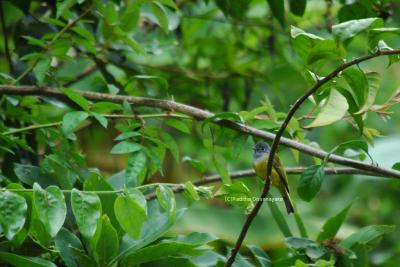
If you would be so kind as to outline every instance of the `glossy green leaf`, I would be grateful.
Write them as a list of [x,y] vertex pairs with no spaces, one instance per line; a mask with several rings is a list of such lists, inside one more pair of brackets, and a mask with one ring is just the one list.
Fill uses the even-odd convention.
[[111,151],[110,153],[113,154],[125,154],[134,152],[138,151],[142,149],[142,147],[140,144],[129,141],[122,141],[114,146]]
[[281,26],[285,26],[286,23],[285,18],[285,14],[284,1],[282,0],[267,0],[268,4],[269,4],[270,10],[271,12],[281,25]]
[[278,207],[277,203],[272,201],[268,201],[267,203],[270,209],[272,215],[279,229],[285,237],[289,237],[293,236],[293,234],[289,226],[287,221],[281,211]]
[[12,240],[17,233],[22,229],[24,225],[26,220],[27,210],[28,207],[25,198],[17,194],[7,191],[0,191],[0,231],[5,235],[8,240]]
[[308,125],[303,127],[308,128],[318,127],[328,125],[337,121],[344,117],[347,111],[348,107],[349,107],[345,97],[336,90],[332,88],[329,96],[327,101],[321,109],[316,118]]
[[167,186],[163,185],[159,185],[156,190],[157,199],[159,200],[161,206],[164,210],[168,211],[170,217],[172,217],[172,218],[176,216],[176,203],[174,194],[172,190]]
[[204,130],[204,126],[211,122],[215,121],[224,120],[229,120],[237,122],[242,122],[244,121],[242,117],[236,112],[222,112],[220,113],[219,113],[209,117],[203,121],[201,128],[203,130]]
[[246,246],[248,247],[250,251],[253,255],[258,266],[263,267],[272,267],[272,262],[271,260],[265,251],[261,248],[255,245],[250,245]]
[[[106,179],[99,174],[95,173],[91,173],[88,179],[84,183],[83,187],[84,191],[113,191],[114,189]],[[119,230],[119,224],[115,216],[114,211],[114,203],[117,195],[113,193],[108,194],[100,194],[98,195],[101,201],[102,210],[103,214],[106,214],[115,228]]]
[[62,128],[65,135],[70,139],[75,140],[76,138],[74,134],[73,135],[73,130],[82,122],[89,117],[89,114],[85,112],[81,111],[72,111],[74,112],[69,112],[64,115],[63,119]]
[[[146,202],[144,196],[137,190],[134,191],[131,191],[130,195],[118,196],[116,200],[115,199],[114,209],[116,217],[120,224],[122,228],[133,240],[139,237],[143,223],[147,217],[146,206]],[[131,194],[135,194],[134,198]],[[138,198],[142,200],[137,201]]]
[[66,216],[66,205],[64,196],[60,189],[56,186],[50,186],[45,189],[42,189],[39,184],[35,183],[33,186],[33,204],[34,208],[38,215],[39,220],[43,223],[44,227],[51,237],[55,236],[61,228],[64,223]]
[[222,180],[224,184],[230,184],[232,183],[231,178],[229,175],[227,163],[225,159],[222,155],[218,154],[215,154],[213,158],[213,161],[214,165],[218,172],[221,177],[221,181]]
[[339,230],[345,219],[349,210],[350,210],[352,203],[348,205],[339,212],[332,217],[327,220],[322,227],[318,235],[316,241],[321,242],[325,240],[334,238]]
[[381,81],[381,77],[379,73],[375,72],[368,72],[370,73],[366,73],[366,76],[368,84],[368,93],[365,101],[363,106],[361,108],[356,114],[360,114],[365,112],[369,110],[370,108],[374,103],[379,90]]
[[98,266],[107,266],[110,261],[117,255],[119,248],[119,240],[117,232],[111,223],[107,215],[103,215],[101,219],[101,223],[97,229],[94,237],[92,240],[92,246],[95,253],[95,257],[98,264]]
[[66,96],[81,107],[83,110],[88,111],[89,109],[89,102],[81,95],[77,92],[73,90],[69,89],[64,89],[63,91]]
[[101,125],[105,128],[107,128],[108,124],[108,122],[107,118],[100,114],[95,112],[91,112],[91,114],[100,124]]
[[366,76],[360,69],[356,68],[348,68],[342,72],[342,75],[350,87],[350,92],[355,100],[358,106],[363,106],[365,102],[366,97],[368,88],[368,82]]
[[110,102],[106,102],[102,101],[104,102],[98,102],[94,103],[91,107],[91,111],[104,114],[109,113],[111,113],[115,111],[121,111],[122,109],[122,108],[121,104],[114,103]]
[[235,182],[231,184],[224,184],[218,191],[215,195],[217,197],[222,199],[228,204],[233,205],[233,204],[241,206],[246,208],[252,205],[252,194],[248,187],[242,182]]
[[369,29],[374,28],[382,27],[383,25],[383,20],[380,18],[365,18],[367,19],[352,20],[348,21],[335,25],[333,25],[332,30],[332,32],[336,39],[342,42],[351,38],[352,38],[358,34]]
[[146,172],[146,156],[143,151],[136,151],[138,152],[131,153],[128,158],[127,166],[125,174],[125,183],[126,187],[134,187],[138,186],[142,184],[144,180]]
[[28,257],[6,252],[0,252],[0,262],[7,263],[13,266],[18,267],[55,267],[57,266],[53,263],[47,260],[37,257]]
[[369,244],[373,241],[374,241],[378,238],[382,237],[385,234],[393,232],[395,230],[395,226],[389,225],[371,225],[364,227],[349,236],[340,242],[340,246],[341,245],[346,248],[350,248],[354,245],[357,244],[361,244],[365,245]]
[[169,239],[162,240],[162,241],[153,245],[148,246],[137,251],[126,255],[122,261],[127,264],[131,264],[135,265],[160,259],[169,255],[181,254],[192,255],[200,255],[203,251],[197,248],[203,245],[215,240],[216,238],[208,234],[198,233],[194,232],[186,236],[177,236],[173,238]]
[[290,7],[290,11],[294,14],[298,16],[303,16],[304,13],[306,8],[307,0],[291,0],[289,1]]
[[117,136],[114,140],[119,141],[127,139],[134,137],[137,137],[143,135],[139,132],[133,131],[126,131],[128,132],[124,132]]
[[41,173],[41,171],[39,167],[31,165],[25,164],[21,164],[15,163],[14,166],[14,171],[19,180],[24,183],[28,185],[32,186],[34,182],[36,182],[43,186],[48,186],[52,182],[50,177],[45,174]]
[[198,160],[190,158],[192,157],[186,156],[184,158],[183,156],[182,162],[187,162],[189,163],[200,172],[202,173],[206,171],[206,166],[201,162]]
[[158,25],[162,28],[165,33],[168,33],[169,28],[169,24],[167,15],[165,10],[164,9],[164,8],[160,3],[156,1],[152,1],[151,6],[151,10],[157,19]]
[[90,266],[94,266],[89,257],[85,255],[85,251],[81,242],[78,237],[71,232],[67,229],[63,227],[60,230],[55,238],[54,237],[55,246],[58,250],[62,259],[66,265],[68,267]]
[[74,188],[71,194],[71,205],[73,213],[79,229],[82,236],[88,240],[95,234],[98,221],[101,216],[102,210],[101,201],[99,197],[95,193],[91,192],[83,192],[78,190]]
[[166,118],[164,122],[168,125],[184,133],[190,134],[190,130],[187,124],[183,121],[179,119],[171,118]]
[[299,184],[297,190],[299,196],[304,200],[308,202],[312,200],[316,195],[319,191],[321,186],[324,175],[324,170],[323,166],[317,165],[312,165],[307,168],[303,173],[300,178]]
[[192,182],[189,181],[185,183],[185,192],[188,197],[189,200],[192,201],[198,201],[200,198],[195,186],[194,186]]
[[50,69],[51,58],[50,57],[46,57],[46,58],[39,60],[35,67],[34,67],[33,71],[38,82],[38,84],[43,84],[45,78],[49,69]]

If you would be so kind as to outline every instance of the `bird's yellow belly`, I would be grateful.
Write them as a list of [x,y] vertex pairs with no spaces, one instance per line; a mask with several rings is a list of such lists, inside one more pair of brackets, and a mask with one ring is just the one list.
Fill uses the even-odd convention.
[[[255,163],[254,166],[253,166],[256,171],[256,174],[261,178],[265,180],[266,179],[267,169],[267,164],[264,162],[258,162],[260,163]],[[271,179],[271,184],[274,186],[279,187],[280,183],[281,183],[279,174],[278,173],[275,169],[276,168],[272,168]]]

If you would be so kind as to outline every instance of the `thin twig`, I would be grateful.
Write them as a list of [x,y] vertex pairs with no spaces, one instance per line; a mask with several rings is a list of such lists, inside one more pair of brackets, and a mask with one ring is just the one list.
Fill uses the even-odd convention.
[[[270,186],[270,179],[274,157],[278,147],[281,138],[288,124],[295,113],[306,99],[314,93],[323,85],[331,80],[335,77],[342,71],[349,67],[373,58],[385,55],[400,54],[400,50],[380,51],[378,50],[377,52],[356,58],[341,65],[324,78],[318,81],[297,100],[289,110],[273,141],[268,159],[266,181],[262,192],[259,199],[265,198],[268,194]],[[253,220],[257,215],[263,203],[262,201],[258,201],[255,205],[251,212],[249,213],[233,249],[231,254],[224,267],[230,267],[234,263],[235,259],[251,225]]]
[[[71,22],[65,25],[53,38],[48,45],[48,47],[52,47],[50,46],[56,41],[66,32],[80,20],[85,16],[91,11],[91,7],[90,7],[86,10],[79,16],[77,18]],[[31,66],[30,66],[15,80],[13,84],[17,84],[27,75],[33,70],[39,61],[39,59],[36,59],[32,64]]]
[[[333,175],[352,174],[365,175],[376,176],[376,174],[348,167],[334,168],[326,167],[324,171],[326,175]],[[209,175],[198,179],[192,182],[194,186],[201,186],[214,183],[222,182],[221,175]],[[179,193],[185,190],[184,184],[160,183],[149,183],[135,188],[139,189],[144,189],[151,188],[157,186],[161,184],[171,187],[174,193]],[[229,173],[229,175],[233,180],[238,179],[245,177],[256,176],[255,172],[252,168],[247,170],[241,170]],[[308,167],[301,166],[296,167],[285,167],[286,174],[297,175],[302,174],[306,169]],[[125,190],[122,189],[118,190],[112,190],[108,191],[104,190],[94,191],[87,191],[99,194],[116,194],[121,193]],[[0,190],[14,192],[31,192],[34,190],[29,188],[19,189],[14,189],[0,188]],[[146,199],[149,200],[153,199],[157,196],[151,192],[150,194],[146,195]],[[61,190],[62,193],[68,194],[72,192],[72,190]]]
[[[189,119],[193,119],[190,117],[185,115],[169,113],[162,113],[158,114],[146,114],[140,115],[118,114],[99,114],[106,118],[113,119],[135,119],[137,120],[151,118],[172,118]],[[52,127],[56,127],[62,125],[62,121],[57,121],[59,122],[55,122],[42,124],[31,125],[26,127],[15,129],[11,129],[0,134],[2,135],[9,135],[27,131],[39,129]]]

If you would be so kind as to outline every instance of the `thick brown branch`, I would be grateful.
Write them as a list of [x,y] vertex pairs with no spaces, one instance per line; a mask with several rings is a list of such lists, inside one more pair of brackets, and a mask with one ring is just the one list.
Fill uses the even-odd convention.
[[[318,81],[298,99],[290,109],[284,121],[277,132],[272,144],[270,154],[268,159],[266,180],[265,185],[259,199],[265,198],[268,194],[270,186],[270,179],[274,157],[278,147],[281,138],[288,124],[295,113],[306,99],[314,93],[322,86],[334,78],[342,71],[351,66],[356,65],[364,61],[380,56],[387,55],[400,54],[400,50],[380,51],[378,50],[377,52],[356,58],[341,65],[324,78]],[[233,249],[232,252],[225,265],[226,267],[230,267],[234,262],[237,254],[244,240],[253,220],[257,215],[263,203],[261,200],[255,204],[253,210],[249,214],[245,222]],[[353,165],[356,169],[358,167]]]
[[[76,91],[87,99],[94,101],[100,101],[121,102],[125,100],[136,106],[147,106],[156,107],[170,111],[180,112],[190,116],[196,119],[203,120],[214,115],[214,113],[187,105],[173,101],[149,98],[120,95],[115,95],[82,91]],[[51,96],[66,101],[70,101],[61,90],[35,86],[24,86],[0,85],[0,94],[23,95],[28,95]],[[384,168],[332,154],[329,158],[329,161],[335,163],[371,172],[389,177],[400,178],[400,172],[395,170]],[[257,129],[243,124],[225,120],[220,120],[213,123],[226,127],[254,136],[269,140],[275,139],[275,134]],[[323,159],[329,154],[324,151],[287,138],[282,137],[279,142],[284,145],[293,148],[309,155]],[[387,53],[392,51],[383,51]]]

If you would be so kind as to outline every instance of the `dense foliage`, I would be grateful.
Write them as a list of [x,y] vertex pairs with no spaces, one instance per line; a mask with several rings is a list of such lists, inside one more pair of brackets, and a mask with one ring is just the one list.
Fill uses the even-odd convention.
[[[273,189],[253,224],[233,266],[393,266],[400,261],[400,245],[397,239],[400,213],[397,203],[400,173],[398,132],[400,119],[396,113],[400,99],[399,87],[400,29],[399,2],[385,0],[323,1],[289,0],[202,0],[194,1],[176,0],[76,0],[54,1],[15,0],[0,2],[1,29],[0,46],[0,266],[224,266],[245,219],[262,190],[263,182],[250,171],[234,172],[251,168],[253,143],[263,137],[271,140],[293,104],[299,97],[326,77],[326,82],[303,104],[287,126],[279,152],[281,159],[288,168],[290,189],[296,208],[295,215],[287,215],[278,193]],[[331,162],[330,154],[341,155],[342,163],[353,168],[343,168]]]

